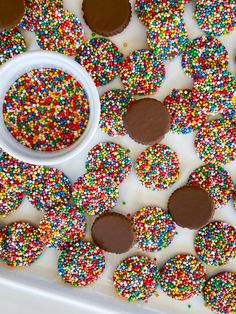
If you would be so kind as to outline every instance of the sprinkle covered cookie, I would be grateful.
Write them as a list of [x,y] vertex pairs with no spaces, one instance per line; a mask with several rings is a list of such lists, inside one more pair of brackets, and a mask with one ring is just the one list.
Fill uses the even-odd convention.
[[176,153],[172,149],[167,146],[163,144],[157,144],[148,148],[142,152],[136,161],[135,168],[137,177],[145,187],[150,189],[157,190],[163,190],[167,189],[170,185],[174,184],[178,178],[180,173],[180,168],[179,159]]
[[78,49],[76,57],[76,61],[84,67],[93,79],[96,86],[102,86],[107,84],[111,81],[118,76],[123,58],[122,54],[114,43],[107,39],[103,38],[93,38],[86,42]]
[[195,239],[195,249],[198,256],[203,262],[209,265],[219,266],[227,264],[230,260],[236,257],[236,229],[232,226],[224,222],[215,221],[210,223],[204,227],[199,230]]
[[153,252],[159,251],[169,246],[173,240],[176,233],[176,229],[175,224],[170,214],[159,208],[155,207],[144,207],[135,213],[132,217],[132,223],[137,236],[136,241],[138,246],[142,251]]
[[125,298],[129,301],[146,301],[156,290],[158,285],[159,277],[158,269],[156,265],[150,258],[143,256],[136,255],[127,258],[120,263],[115,270],[113,276],[113,280],[114,286],[117,292],[121,297]]
[[197,258],[192,255],[179,254],[172,258],[168,260],[160,271],[160,285],[164,292],[170,297],[177,300],[182,301],[187,300],[201,293],[205,283],[206,277],[206,273],[204,268],[201,262]]
[[80,241],[67,248],[64,249],[61,254],[58,261],[58,270],[59,274],[65,282],[69,284],[74,286],[81,287],[87,286],[95,282],[101,275],[105,268],[105,257],[103,251],[95,245],[89,242],[84,242]]
[[2,229],[3,238],[2,245],[1,258],[7,265],[11,267],[22,266],[22,267],[29,266],[41,256],[43,249],[43,243],[39,240],[38,235],[37,229],[32,225],[26,222],[19,221],[9,224]]
[[155,56],[151,50],[142,49],[133,52],[123,61],[121,70],[120,75],[122,82],[125,87],[130,93],[140,95],[150,95],[155,93],[159,88],[165,76],[165,68],[163,63]]

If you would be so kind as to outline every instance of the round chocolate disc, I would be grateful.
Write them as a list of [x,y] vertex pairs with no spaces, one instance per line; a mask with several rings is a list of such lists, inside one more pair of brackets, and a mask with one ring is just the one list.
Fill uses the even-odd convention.
[[86,23],[90,28],[94,32],[101,35],[106,36],[112,36],[119,33],[123,31],[129,23],[132,14],[131,7],[129,0],[84,0],[83,2],[82,9],[84,13],[84,19]]
[[19,24],[24,15],[24,1],[22,0],[0,0],[0,32],[6,31],[11,29]]
[[196,186],[183,186],[175,191],[170,197],[168,203],[168,208],[169,212],[177,224],[182,227],[192,229],[198,229],[208,224],[212,217],[215,211],[213,202],[211,198],[207,192],[201,188]]
[[139,143],[146,145],[152,145],[159,142],[163,139],[165,134],[169,131],[170,127],[170,115],[165,105],[156,99],[148,98],[143,99],[137,100],[131,103],[126,113],[123,118],[125,127],[128,133],[132,139]]
[[107,213],[99,217],[94,221],[91,232],[92,237],[95,244],[105,251],[118,254],[124,253],[128,251],[133,245],[135,239],[135,235],[132,228],[131,221],[125,216],[114,212],[110,212],[112,213]]

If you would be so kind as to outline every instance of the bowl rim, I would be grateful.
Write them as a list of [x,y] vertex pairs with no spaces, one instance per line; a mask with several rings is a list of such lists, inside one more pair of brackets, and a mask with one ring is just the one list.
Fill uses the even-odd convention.
[[[0,67],[0,148],[14,157],[28,163],[40,165],[50,165],[62,163],[74,157],[80,153],[85,149],[96,133],[99,124],[100,116],[100,100],[97,88],[90,76],[84,68],[75,61],[69,57],[56,52],[46,51],[29,51],[16,56],[9,61],[8,61]],[[86,92],[88,97],[90,109],[88,124],[84,132],[81,136],[75,143],[68,147],[58,151],[48,152],[33,150],[19,143],[12,135],[5,126],[3,114],[3,104],[6,92],[7,92],[12,84],[22,75],[33,69],[40,68],[49,68],[47,67],[58,68],[70,74],[78,80]]]

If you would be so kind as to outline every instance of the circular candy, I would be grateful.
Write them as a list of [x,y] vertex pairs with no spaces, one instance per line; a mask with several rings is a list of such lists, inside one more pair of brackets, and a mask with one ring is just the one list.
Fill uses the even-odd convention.
[[14,158],[8,154],[4,152],[0,155],[0,181],[6,188],[11,189],[22,189],[22,191],[25,186],[26,182],[26,176],[27,170],[31,168],[31,165],[18,160]]
[[137,236],[136,241],[139,248],[143,251],[154,252],[159,251],[169,246],[173,240],[176,233],[176,229],[175,224],[170,214],[159,208],[155,207],[144,207],[135,213],[132,218],[132,223]]
[[86,23],[91,29],[94,32],[103,36],[112,36],[122,32],[126,28],[130,21],[132,13],[131,6],[129,0],[112,0],[114,1],[106,0],[83,0],[82,9],[84,13],[84,19]]
[[159,277],[158,269],[156,265],[149,257],[136,255],[127,258],[120,263],[115,270],[113,276],[113,280],[114,286],[117,292],[121,297],[125,298],[129,301],[146,301],[156,290],[158,285]]
[[219,166],[211,165],[205,165],[198,168],[192,172],[188,180],[188,185],[198,186],[202,188],[207,191],[213,200],[216,208],[217,209],[227,204],[231,198],[234,190],[234,185],[230,175],[226,170]]
[[126,135],[126,131],[123,122],[123,115],[126,113],[128,105],[133,101],[133,97],[129,92],[119,89],[115,89],[104,93],[100,98],[101,105],[100,128],[102,131],[113,137],[122,136]]
[[220,36],[228,33],[234,29],[235,17],[236,11],[235,0],[220,0],[216,1],[208,0],[197,0],[196,5],[195,13],[195,17],[200,28],[207,33],[216,36]]
[[207,119],[207,115],[202,108],[198,103],[194,101],[191,90],[187,89],[179,89],[177,90],[175,89],[165,98],[164,103],[168,109],[171,117],[171,131],[181,134],[187,134],[192,132],[200,128],[204,124]]
[[22,266],[29,266],[41,256],[43,249],[43,243],[39,240],[37,230],[34,226],[26,222],[17,221],[9,224],[2,229],[3,238],[2,245],[1,258],[7,265],[11,267]]
[[161,141],[170,128],[170,116],[168,111],[166,107],[159,101],[155,99],[149,98],[142,99],[136,100],[130,104],[125,115],[123,117],[124,125],[130,137],[138,143],[146,145],[152,145]]
[[236,136],[235,138],[236,130],[236,124],[228,120],[218,119],[206,123],[198,132],[195,139],[195,149],[200,159],[206,163],[219,165],[222,164],[226,164],[236,159]]
[[86,167],[87,171],[92,172],[97,171],[101,171],[105,173],[113,179],[117,184],[121,184],[125,180],[129,174],[131,170],[132,166],[131,160],[127,149],[115,143],[111,142],[103,142],[96,145],[89,151],[86,163]]
[[12,28],[17,26],[22,18],[24,14],[24,1],[22,0],[0,0],[0,32],[11,30]]
[[226,70],[228,66],[229,62],[229,58],[228,53],[226,49],[222,43],[217,39],[210,35],[208,36],[204,36],[197,38],[193,40],[187,45],[183,51],[182,58],[182,64],[184,71],[188,76],[193,77],[204,76],[206,71],[217,70],[217,71],[222,70]]
[[7,187],[1,184],[0,185],[0,215],[1,217],[5,217],[10,214],[17,210],[20,205],[22,202],[24,195],[23,190],[19,187],[15,186],[14,189],[7,188]]
[[121,254],[127,252],[133,245],[135,238],[130,219],[125,216],[115,212],[110,212],[112,213],[107,213],[97,218],[94,222],[92,226],[91,233],[93,240],[99,247],[105,251],[112,253]]
[[154,55],[152,51],[143,49],[132,52],[123,62],[122,67],[120,73],[121,80],[125,87],[130,93],[140,95],[150,95],[155,93],[159,88],[165,76],[165,68],[163,63]]
[[83,210],[89,215],[100,215],[109,210],[116,205],[119,197],[119,191],[117,185],[106,173],[98,172],[88,172],[77,180],[73,185],[73,195],[74,201],[76,205],[79,209]]
[[117,46],[109,40],[104,38],[93,38],[81,45],[77,52],[76,61],[84,67],[93,79],[96,86],[106,85],[108,83],[118,76],[123,57]]
[[38,26],[38,20],[39,16],[38,16],[40,13],[46,15],[48,11],[52,11],[63,8],[63,1],[61,0],[24,0],[25,7],[24,10],[24,15],[20,22],[19,26],[26,30],[31,31],[36,31],[36,30]]
[[232,272],[222,272],[210,278],[207,282],[203,290],[204,299],[208,308],[217,313],[224,314],[228,314],[236,312],[236,273]]
[[147,188],[155,190],[163,190],[167,189],[170,185],[174,184],[178,178],[180,173],[180,168],[178,155],[172,149],[165,145],[160,144],[156,144],[148,148],[142,152],[136,161],[135,168],[137,176],[143,185]]
[[66,205],[61,205],[60,207],[54,208],[45,214],[39,224],[38,230],[39,232],[39,238],[46,246],[51,247],[62,249],[79,240],[84,237],[86,229],[86,221],[84,215],[74,206]]
[[211,219],[215,211],[214,205],[209,195],[206,191],[201,188],[197,186],[184,186],[174,191],[174,192],[170,197],[168,201],[168,210],[175,222],[180,226],[184,228],[197,229],[207,224]]
[[42,49],[56,51],[63,54],[71,56],[75,55],[77,50],[81,44],[83,40],[84,32],[83,27],[80,21],[77,16],[67,11],[62,9],[56,10],[50,10],[45,13],[41,12],[37,17],[37,21],[38,25],[36,31],[36,39],[38,44]]
[[236,258],[236,229],[232,226],[224,222],[215,221],[210,223],[204,227],[199,230],[195,239],[195,249],[198,256],[203,262],[209,265],[220,266],[229,263],[231,259]]
[[0,39],[1,43],[0,50],[0,65],[4,63],[15,56],[26,51],[26,44],[24,39],[20,32],[15,28],[10,31],[8,31],[0,33]]
[[178,55],[182,53],[183,50],[186,46],[188,42],[188,36],[185,24],[182,17],[177,14],[173,14],[167,17],[165,14],[157,14],[159,15],[150,21],[147,32],[147,41],[149,46],[153,51],[154,53],[159,59],[170,60],[174,58]]
[[192,91],[192,95],[195,102],[201,104],[208,114],[210,113],[213,115],[226,112],[234,108],[234,100],[236,96],[236,78],[227,70],[223,71],[215,70],[206,73],[206,75],[200,77],[194,78],[194,85]]
[[160,285],[164,292],[170,297],[177,300],[182,301],[187,300],[201,293],[205,283],[206,277],[206,273],[204,268],[201,262],[197,258],[192,255],[179,254],[175,256],[168,260],[160,271]]
[[25,193],[28,199],[34,207],[41,211],[45,212],[53,208],[58,205],[68,204],[67,203],[71,196],[71,184],[69,180],[64,173],[55,168],[48,168],[41,166],[32,165],[30,169],[27,173],[27,180],[26,182]]
[[89,242],[84,242],[80,241],[80,242],[75,243],[71,246],[64,249],[61,254],[58,261],[58,270],[59,274],[65,282],[71,285],[79,287],[83,287],[91,284],[95,282],[101,275],[105,268],[105,257],[103,252],[101,249]]
[[57,151],[70,146],[77,141],[86,129],[89,119],[89,105],[88,98],[86,93],[78,81],[69,74],[57,69],[51,69],[44,68],[40,69],[35,69],[23,75],[14,83],[6,94],[3,106],[3,113],[6,126],[16,140],[22,144],[34,150],[47,151]]

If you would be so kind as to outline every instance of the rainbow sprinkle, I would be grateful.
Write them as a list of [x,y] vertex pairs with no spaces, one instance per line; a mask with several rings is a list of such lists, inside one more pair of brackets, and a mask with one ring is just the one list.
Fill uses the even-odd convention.
[[84,67],[93,79],[96,86],[100,86],[105,85],[111,81],[118,76],[123,57],[123,54],[119,50],[117,46],[109,40],[104,38],[93,38],[86,42],[78,49],[76,57],[76,61]]
[[126,131],[123,122],[123,116],[127,111],[128,106],[134,99],[131,94],[126,91],[118,89],[114,89],[116,90],[111,90],[104,93],[100,98],[101,106],[100,129],[104,132],[113,137],[122,136],[126,135]]
[[43,250],[43,246],[42,242],[38,239],[37,229],[32,225],[26,222],[19,221],[9,224],[2,229],[3,238],[2,245],[1,258],[8,266],[13,267],[21,266],[23,267],[31,265],[34,262],[41,256]]
[[175,256],[168,260],[160,271],[160,285],[164,292],[170,297],[177,300],[182,301],[187,300],[191,298],[196,295],[200,294],[204,286],[206,278],[206,273],[204,268],[201,262],[197,258],[191,255],[180,254]]
[[120,73],[121,80],[127,91],[133,94],[142,95],[147,95],[154,94],[159,88],[161,84],[165,77],[165,68],[163,63],[154,55],[152,51],[143,49],[132,52],[123,62],[122,67]]
[[151,146],[141,153],[136,162],[135,167],[136,173],[138,178],[145,187],[149,189],[158,190],[163,190],[167,189],[170,185],[174,184],[178,178],[180,173],[180,168],[178,155],[169,147],[163,144],[158,144]]
[[142,251],[153,252],[159,251],[169,246],[173,240],[176,233],[176,227],[174,222],[172,218],[169,213],[159,208],[155,207],[144,207],[135,213],[132,218],[132,222],[136,236],[136,241],[138,246]]
[[199,230],[195,239],[195,249],[198,256],[203,262],[209,265],[220,266],[229,263],[231,259],[236,258],[236,229],[232,226],[224,222],[215,221],[208,224],[207,226],[203,227]]
[[120,263],[115,270],[113,276],[113,280],[114,286],[116,290],[121,297],[125,298],[129,301],[146,301],[156,290],[158,285],[159,277],[158,269],[156,265],[150,258],[143,256],[136,255],[127,258]]
[[71,285],[79,287],[83,287],[91,284],[95,282],[101,275],[105,268],[105,257],[103,252],[100,248],[89,242],[84,242],[80,241],[67,248],[64,249],[61,254],[58,261],[58,270],[59,274],[65,282]]
[[11,133],[18,142],[34,150],[47,151],[56,151],[70,146],[78,140],[85,130],[87,126],[89,118],[89,105],[87,95],[81,85],[71,75],[56,69],[36,69],[29,72],[20,77],[11,87],[9,91],[7,92],[3,106],[3,113],[6,126]]

